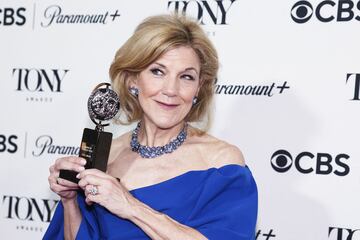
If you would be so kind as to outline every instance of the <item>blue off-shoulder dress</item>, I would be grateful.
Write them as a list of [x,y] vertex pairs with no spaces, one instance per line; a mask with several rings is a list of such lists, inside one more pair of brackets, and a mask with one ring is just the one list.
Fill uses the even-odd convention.
[[[256,184],[249,168],[232,164],[218,168],[190,171],[160,183],[130,191],[132,195],[152,208],[169,216],[175,220],[200,232],[209,239],[234,240],[255,240],[255,230],[257,215],[258,200]],[[79,205],[83,218],[76,239],[135,239],[139,240],[150,239],[139,227],[130,221],[117,217],[103,207],[97,204],[90,206],[86,205],[83,194],[78,194]],[[64,226],[63,207],[60,201],[52,220],[43,239],[64,239]]]

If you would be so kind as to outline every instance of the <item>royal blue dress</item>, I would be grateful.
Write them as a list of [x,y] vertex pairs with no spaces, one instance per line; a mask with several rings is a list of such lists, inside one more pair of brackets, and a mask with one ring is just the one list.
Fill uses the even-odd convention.
[[[256,184],[249,168],[232,164],[218,168],[190,171],[160,183],[130,191],[132,195],[152,208],[169,216],[180,223],[196,229],[209,239],[234,240],[255,240],[255,230],[257,215],[258,200]],[[139,227],[130,221],[117,217],[100,205],[95,204],[90,207],[86,205],[83,194],[78,194],[79,205],[83,218],[76,239],[135,239],[139,240],[150,239]],[[64,239],[63,207],[60,201],[43,239]]]

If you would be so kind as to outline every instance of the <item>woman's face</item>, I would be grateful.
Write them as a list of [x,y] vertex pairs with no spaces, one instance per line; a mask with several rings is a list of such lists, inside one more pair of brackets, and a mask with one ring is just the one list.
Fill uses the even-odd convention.
[[151,122],[160,128],[166,129],[181,123],[189,112],[192,106],[192,101],[199,91],[200,81],[199,77],[200,71],[200,63],[197,55],[192,48],[181,46],[168,51],[142,71],[132,85],[139,89],[139,94],[138,98],[140,105],[143,110],[145,120]]

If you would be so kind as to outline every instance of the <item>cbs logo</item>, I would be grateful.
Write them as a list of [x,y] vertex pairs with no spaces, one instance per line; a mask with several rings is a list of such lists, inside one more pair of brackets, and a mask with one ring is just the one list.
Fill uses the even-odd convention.
[[9,153],[15,153],[17,151],[18,147],[16,141],[19,138],[15,135],[10,135],[9,137],[0,134],[0,153],[2,153],[6,151]]
[[288,151],[284,150],[277,150],[271,157],[271,165],[274,170],[280,173],[287,172],[292,166],[294,164],[297,171],[304,174],[308,174],[313,172],[320,175],[328,175],[332,173],[338,176],[344,176],[349,174],[350,170],[349,166],[343,161],[349,159],[349,155],[343,153],[333,156],[328,153],[320,153],[302,152],[296,155],[297,156],[292,156]]
[[348,0],[338,0],[338,2],[327,0],[319,2],[315,7],[308,1],[301,0],[295,3],[291,10],[291,16],[293,20],[297,23],[304,23],[310,20],[314,13],[317,19],[322,22],[332,22],[330,21],[345,22],[355,19],[360,22],[360,15],[355,16],[355,10],[360,12],[360,1],[357,2],[356,7],[354,1]]
[[15,24],[19,26],[21,26],[25,24],[26,22],[26,18],[24,14],[26,10],[24,7],[21,7],[16,9],[12,8],[0,8],[0,25],[9,26]]

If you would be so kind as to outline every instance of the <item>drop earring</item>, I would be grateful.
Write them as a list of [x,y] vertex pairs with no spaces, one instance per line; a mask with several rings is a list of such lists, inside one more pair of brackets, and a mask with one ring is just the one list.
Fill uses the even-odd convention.
[[192,101],[192,106],[196,105],[198,101],[198,97],[196,96],[195,96]]
[[130,87],[129,90],[130,94],[136,98],[138,98],[139,92],[138,88],[134,87]]

